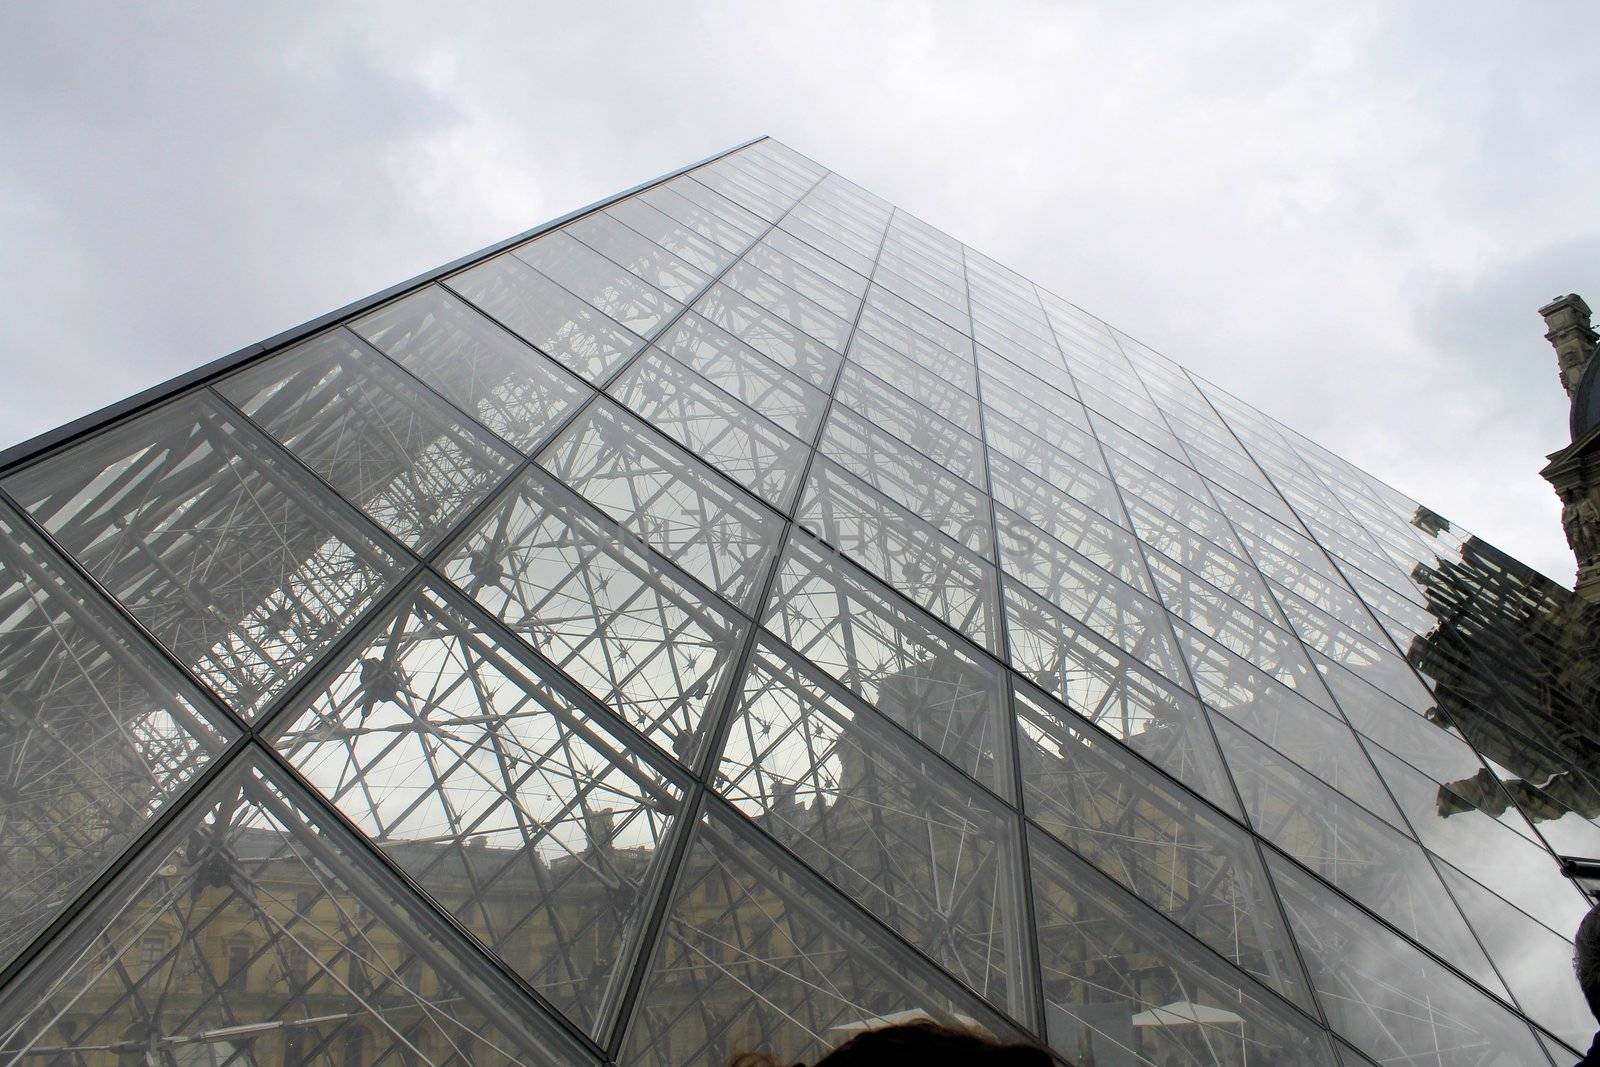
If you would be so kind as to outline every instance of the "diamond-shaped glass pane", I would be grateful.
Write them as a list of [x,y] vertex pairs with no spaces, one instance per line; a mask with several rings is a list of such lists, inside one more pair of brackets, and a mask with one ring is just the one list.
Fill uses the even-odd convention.
[[276,744],[300,771],[417,882],[545,997],[586,1028],[597,1029],[632,958],[664,853],[659,850],[681,802],[682,788],[630,749],[624,733],[553,683],[555,674],[516,654],[467,613],[424,586],[372,624],[338,669],[295,716],[285,716]]
[[0,880],[0,967],[4,965],[87,886],[220,750],[234,732],[189,684],[11,514],[0,505],[0,852],[6,873]]
[[4,487],[171,652],[239,711],[253,715],[307,668],[397,576],[399,560],[348,510],[208,393],[196,392],[87,440],[7,479]]

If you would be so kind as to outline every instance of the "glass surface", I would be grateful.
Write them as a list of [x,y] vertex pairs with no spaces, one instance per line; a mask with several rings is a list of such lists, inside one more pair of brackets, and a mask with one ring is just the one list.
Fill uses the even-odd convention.
[[606,204],[166,395],[0,474],[0,1059],[91,1067],[211,1064],[638,1063],[722,1065],[739,1050],[805,1063],[862,1028],[929,1016],[1034,1036],[1075,1067],[1285,1064],[1483,1067],[1572,1062],[1592,1023],[1570,970],[1571,935],[1588,902],[1551,854],[1600,858],[1600,609],[1088,313],[779,143],[764,139]]
[[736,605],[752,610],[781,532],[781,519],[683,452],[653,434],[635,419],[607,404],[593,404],[538,457],[544,467],[640,539]]
[[635,729],[685,763],[693,766],[704,744],[705,718],[720,698],[728,668],[741,639],[742,624],[729,611],[679,577],[612,522],[596,516],[571,493],[537,470],[526,471],[454,546],[442,573],[539,653],[616,712]]
[[566,232],[556,232],[514,248],[510,253],[624,327],[641,336],[649,336],[680,304]]
[[823,457],[814,461],[796,520],[946,623],[983,646],[993,649],[996,641],[995,572],[992,564],[974,555],[910,511],[889,500],[844,469]]
[[766,628],[955,764],[1003,794],[1009,794],[1003,682],[1000,669],[957,637],[891,594],[822,543],[795,529],[777,571],[772,597],[761,618]]
[[430,549],[510,471],[516,459],[409,376],[347,332],[336,329],[220,382],[217,390],[374,521],[421,553]]
[[696,312],[776,363],[819,389],[830,390],[840,362],[838,353],[741,294],[719,283],[713,287],[693,306]]
[[786,1062],[811,1060],[860,1029],[893,1020],[929,1018],[954,1025],[977,1025],[1002,1036],[1015,1032],[975,997],[891,940],[757,834],[757,830],[713,809],[699,823],[675,890],[659,945],[618,1062],[627,1065],[720,1067],[738,1052],[769,1050]]
[[0,505],[0,770],[0,852],[5,873],[0,879],[0,967],[4,966],[132,842],[153,816],[180,795],[197,772],[215,758],[235,731],[179,673],[150,651],[126,623],[4,507]]
[[806,445],[709,384],[683,364],[651,348],[610,386],[610,394],[695,455],[762,497],[779,511],[786,511],[799,484],[799,476],[806,459]]
[[256,715],[344,631],[398,577],[399,560],[356,515],[203,390],[152,410],[5,479],[5,487],[53,537],[185,665],[239,712]]
[[556,676],[502,647],[496,634],[424,585],[374,622],[297,712],[283,717],[275,743],[295,767],[418,884],[551,1002],[596,1036],[627,972],[665,852],[661,848],[682,800],[682,788],[629,748],[624,733],[557,686]]
[[1269,864],[1320,1002],[1335,1030],[1380,1065],[1418,1064],[1439,1067],[1470,1063],[1494,1067],[1519,1067],[1540,1062],[1542,1055],[1527,1024],[1494,1000],[1366,916],[1309,876],[1269,854]]
[[557,365],[442,288],[431,285],[352,323],[353,330],[469,415],[521,451],[531,451],[590,394],[588,388]]
[[658,342],[658,347],[775,424],[808,443],[814,438],[827,403],[827,395],[815,386],[692,311],[681,318]]
[[1002,808],[872,711],[838,694],[803,667],[800,657],[761,644],[755,649],[715,784],[731,803],[838,888],[927,953],[976,992],[1019,1017],[1027,1017],[1014,819],[1002,815]]
[[1319,1028],[1135,902],[1120,894],[1103,876],[1041,834],[1031,840],[1033,890],[1046,1001],[1046,1030],[1053,1049],[1081,1064],[1202,1064],[1235,1067],[1333,1064],[1327,1040]]
[[1106,735],[1082,722],[1044,695],[1020,683],[1015,688],[1025,809],[1034,821],[1084,859],[1277,992],[1303,1006],[1310,1004],[1305,985],[1259,858],[1247,833],[1144,765]]
[[917,516],[925,516],[952,539],[986,558],[993,558],[992,535],[987,505],[980,491],[840,402],[834,404],[818,445],[818,452]]
[[505,327],[586,380],[599,383],[643,343],[641,338],[538,272],[521,259],[505,253],[444,280],[450,289]]
[[[0,1030],[9,1062],[149,1064],[303,1064],[556,1065],[596,1062],[545,1018],[542,1010],[494,976],[419,900],[413,900],[336,828],[251,757],[223,776],[120,876],[42,962],[0,997]],[[444,846],[423,842],[417,848],[442,852]]]
[[687,302],[712,280],[707,273],[672,254],[660,245],[637,233],[605,212],[597,212],[571,223],[566,232],[678,302]]

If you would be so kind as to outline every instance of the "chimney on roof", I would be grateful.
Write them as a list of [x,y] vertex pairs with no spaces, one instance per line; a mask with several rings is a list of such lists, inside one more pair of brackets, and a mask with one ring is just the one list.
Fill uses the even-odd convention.
[[1590,360],[1594,355],[1600,337],[1591,325],[1591,309],[1581,297],[1574,293],[1557,298],[1538,310],[1547,325],[1546,338],[1556,350],[1561,381],[1570,401]]

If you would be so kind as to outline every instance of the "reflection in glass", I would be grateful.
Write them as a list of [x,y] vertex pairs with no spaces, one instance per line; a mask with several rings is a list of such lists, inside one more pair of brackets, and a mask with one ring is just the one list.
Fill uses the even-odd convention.
[[210,394],[199,391],[96,436],[6,479],[5,488],[171,652],[240,712],[254,715],[329,646],[396,577],[399,561],[344,506],[257,436]]
[[423,587],[372,625],[339,671],[324,682],[292,721],[286,716],[276,743],[294,765],[421,886],[544,996],[596,1035],[627,970],[663,854],[661,848],[682,791],[628,747],[613,725],[569,697],[464,613]]
[[537,470],[528,470],[455,545],[442,573],[516,634],[652,741],[692,767],[703,745],[706,714],[718,698],[742,629],[729,613],[686,584],[620,528],[593,515],[576,498]]
[[756,831],[713,809],[698,825],[666,918],[659,950],[648,975],[619,1062],[625,1065],[719,1067],[738,1051],[770,1050],[787,1062],[811,1060],[862,1027],[892,1018],[929,1018],[960,1025],[979,1025],[1002,1035],[1012,1031],[979,1001],[877,930],[758,837]]
[[329,825],[249,759],[222,778],[113,885],[35,970],[0,997],[0,1056],[24,1063],[204,1064],[287,1063],[328,1065],[394,1063],[432,1065],[594,1063],[531,1003],[495,979],[433,920]]
[[0,967],[5,965],[124,849],[158,810],[166,807],[234,733],[180,674],[146,648],[130,627],[0,505],[0,830]]

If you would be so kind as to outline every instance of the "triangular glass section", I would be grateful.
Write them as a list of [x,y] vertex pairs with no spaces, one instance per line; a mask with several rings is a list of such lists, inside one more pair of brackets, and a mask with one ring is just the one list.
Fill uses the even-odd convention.
[[533,663],[519,657],[467,611],[425,586],[409,592],[362,636],[339,669],[292,715],[286,714],[276,744],[295,767],[418,884],[545,997],[597,1037],[629,966],[665,854],[661,848],[682,802],[682,786],[628,748],[627,736],[607,718],[567,695]]
[[897,1020],[929,1018],[1010,1036],[1014,1028],[933,967],[890,939],[748,827],[713,809],[699,821],[619,1061],[626,1067],[719,1067],[737,1053],[768,1050],[783,1062],[804,1062],[861,1029]]
[[130,844],[155,813],[167,806],[236,732],[182,674],[149,650],[123,619],[29,531],[17,516],[0,504],[0,688],[0,896],[0,968],[4,966]]
[[1306,1007],[1309,1003],[1305,982],[1256,850],[1246,832],[1127,753],[1123,748],[1033,688],[1018,684],[1015,689],[1025,809],[1031,819],[1127,889],[1282,995]]
[[719,694],[740,639],[742,624],[732,612],[686,582],[626,532],[592,514],[575,496],[538,470],[527,470],[456,545],[443,573],[506,626],[662,748],[691,765],[703,747],[706,716]]
[[533,1006],[488,972],[437,919],[398,889],[353,845],[251,759],[219,778],[110,888],[61,940],[0,999],[0,1053],[10,1062],[194,1065],[297,1064],[550,1065],[597,1062]]
[[738,709],[723,750],[716,786],[730,802],[832,883],[995,1004],[1020,1018],[1027,1015],[1025,942],[1021,921],[1016,823],[999,804],[865,706],[829,688],[799,657],[762,642],[754,651]]
[[1113,886],[1104,876],[1040,833],[1030,843],[1040,962],[1044,977],[1047,1034],[1056,1051],[1078,1064],[1233,1067],[1294,1067],[1333,1064],[1327,1036],[1312,1019],[1290,1008]]

